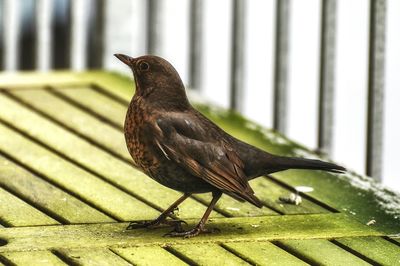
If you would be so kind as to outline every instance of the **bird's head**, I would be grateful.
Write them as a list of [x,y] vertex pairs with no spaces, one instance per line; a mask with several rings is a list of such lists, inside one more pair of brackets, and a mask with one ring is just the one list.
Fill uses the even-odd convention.
[[186,109],[189,105],[184,86],[178,73],[170,63],[161,57],[151,55],[147,55],[135,58],[122,54],[115,54],[116,57],[131,68],[134,76],[136,87],[135,96],[141,97],[148,102],[155,105],[160,108],[165,109],[175,109],[173,108]]

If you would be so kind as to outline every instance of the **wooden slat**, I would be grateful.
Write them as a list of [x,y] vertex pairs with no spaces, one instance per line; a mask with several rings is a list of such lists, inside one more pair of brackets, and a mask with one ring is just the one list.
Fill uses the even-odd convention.
[[239,257],[231,253],[217,244],[212,244],[201,243],[197,244],[190,244],[174,245],[170,248],[179,255],[185,258],[192,263],[190,264],[199,265],[248,265],[250,264]]
[[9,252],[1,253],[0,256],[2,256],[12,263],[19,266],[23,266],[40,265],[47,266],[45,265],[52,266],[56,266],[67,265],[61,260],[59,258],[49,251],[28,251],[26,252]]
[[[263,177],[250,181],[251,186],[254,190],[258,198],[262,201],[265,206],[272,208],[273,209],[265,208],[260,209],[246,203],[241,203],[227,196],[223,196],[220,202],[217,203],[216,207],[225,212],[236,217],[235,212],[241,211],[245,212],[247,217],[248,216],[271,215],[279,213],[286,214],[315,213],[326,213],[330,211],[304,198],[302,199],[302,203],[299,205],[290,204],[279,201],[280,196],[288,197],[291,191],[278,185],[267,178]],[[205,202],[210,202],[211,196],[209,195],[202,194],[194,196]]]
[[[247,202],[240,202],[226,195],[223,195],[220,200],[216,203],[215,209],[229,216],[235,217],[240,216],[253,216],[274,215],[278,215],[278,213],[271,209],[266,207],[260,208],[255,207]],[[192,196],[205,204],[209,204],[213,197],[209,194],[197,194]]]
[[45,210],[46,213],[50,212],[61,218],[59,221],[70,223],[82,223],[86,222],[90,223],[101,222],[110,222],[114,220],[93,208],[83,203],[83,202],[58,188],[52,185],[1,156],[0,157],[0,185],[4,187],[23,198],[28,200],[36,206],[40,206],[40,208]]
[[40,225],[54,225],[59,223],[53,219],[45,214],[36,209],[20,199],[11,194],[2,188],[0,188],[0,221],[5,224],[9,226],[17,226]]
[[332,243],[327,240],[315,239],[317,240],[289,240],[279,241],[279,246],[283,247],[289,252],[301,258],[307,262],[313,265],[370,265],[370,264],[341,248]]
[[99,265],[128,266],[132,266],[132,264],[123,259],[111,251],[107,249],[84,249],[73,249],[69,250],[65,249],[60,249],[55,252],[68,260],[69,264],[73,264],[85,266]]
[[[43,226],[16,228],[0,228],[0,239],[7,240],[8,244],[0,247],[0,252],[12,251],[41,250],[56,248],[64,248],[68,249],[86,247],[114,247],[160,245],[168,244],[213,243],[224,243],[246,241],[268,241],[272,240],[330,238],[365,236],[381,236],[381,233],[357,222],[343,214],[308,214],[306,215],[294,215],[251,217],[219,218],[214,218],[207,223],[207,228],[217,228],[221,231],[210,234],[204,234],[194,238],[186,239],[178,237],[172,238],[167,238],[162,235],[172,230],[169,228],[125,230],[128,223],[109,223],[55,226]],[[197,223],[198,219],[189,219],[187,228],[191,228]]]
[[252,181],[251,180],[251,184],[261,201],[279,211],[285,214],[311,213],[327,213],[328,210],[310,201],[303,197],[301,204],[297,205],[282,203],[279,199],[280,196],[288,197],[291,191],[278,185],[267,178],[259,178]]
[[[95,143],[115,153],[122,158],[128,161],[131,161],[131,157],[127,150],[124,137],[120,130],[114,128],[107,124],[102,123],[96,118],[66,102],[45,90],[39,89],[34,90],[18,90],[10,91],[11,94],[30,106],[36,109],[60,123],[86,137],[94,141]],[[56,112],[53,110],[59,110]]]
[[[123,190],[128,190],[144,199],[148,200],[153,204],[161,208],[165,209],[181,195],[179,192],[173,191],[163,187],[142,173],[125,163],[96,147],[81,139],[77,136],[38,115],[26,108],[1,94],[0,96],[0,105],[1,107],[0,118],[4,120],[56,150],[72,160],[76,161],[108,180]],[[122,212],[131,217],[137,215],[144,217],[151,218],[151,214],[156,215],[154,210],[139,202],[130,197],[129,201],[125,202],[124,206],[132,205],[129,211],[114,207],[123,205],[106,203],[111,208],[113,205],[115,211]],[[182,218],[195,217],[201,217],[207,207],[196,202],[192,199],[187,199],[180,207],[180,213]],[[82,197],[93,194],[94,190],[89,187],[79,187],[80,190],[86,190]],[[19,151],[14,147],[6,146],[11,152],[18,153]],[[71,165],[75,171],[83,171],[76,167]],[[36,163],[32,162],[32,167],[36,167]],[[152,195],[163,195],[163,197],[151,196]],[[219,217],[214,211],[213,216]],[[137,211],[132,211],[138,207]],[[23,155],[28,156],[25,152]],[[79,153],[75,152],[79,149]]]
[[369,259],[378,264],[385,265],[396,265],[400,264],[400,246],[394,244],[382,238],[378,237],[359,237],[355,238],[344,238],[336,239],[335,241],[344,246]]
[[282,265],[308,265],[307,263],[299,259],[282,249],[276,246],[269,242],[244,242],[236,243],[235,242],[231,243],[223,244],[227,249],[243,258],[255,265],[277,266]]
[[186,263],[159,246],[144,246],[142,247],[136,247],[118,248],[112,249],[115,253],[122,257],[126,260],[136,265],[151,266],[176,265],[178,266],[183,265],[187,265]]
[[0,150],[16,159],[23,164],[31,168],[66,190],[73,193],[81,199],[84,199],[86,203],[90,203],[99,209],[121,220],[126,220],[149,219],[158,214],[158,212],[127,194],[105,182],[95,176],[72,164],[44,148],[28,140],[0,123]]
[[67,89],[56,89],[55,91],[71,100],[76,103],[95,113],[104,119],[105,121],[109,121],[116,126],[122,129],[124,125],[125,117],[127,109],[127,106],[124,105],[115,101],[109,101],[111,99],[89,88],[74,88],[73,90]]

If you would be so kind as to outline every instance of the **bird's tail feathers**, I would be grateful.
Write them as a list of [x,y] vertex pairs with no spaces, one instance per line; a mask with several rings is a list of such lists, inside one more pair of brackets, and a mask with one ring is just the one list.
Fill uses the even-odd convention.
[[277,160],[277,164],[283,168],[286,169],[303,169],[320,170],[332,172],[337,173],[342,173],[346,171],[347,170],[343,167],[332,163],[314,159],[299,158],[287,157],[279,157]]

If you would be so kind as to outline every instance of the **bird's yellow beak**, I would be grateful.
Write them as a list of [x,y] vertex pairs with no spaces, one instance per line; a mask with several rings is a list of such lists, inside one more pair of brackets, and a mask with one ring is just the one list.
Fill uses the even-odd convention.
[[114,56],[118,58],[118,59],[124,63],[129,66],[135,61],[135,58],[133,58],[129,56],[122,54],[114,54]]

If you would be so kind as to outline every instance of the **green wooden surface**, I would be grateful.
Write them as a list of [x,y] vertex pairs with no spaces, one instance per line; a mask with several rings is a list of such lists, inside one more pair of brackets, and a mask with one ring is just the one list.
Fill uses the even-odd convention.
[[[90,247],[105,247],[151,245],[162,245],[166,243],[171,244],[216,242],[257,241],[267,241],[279,239],[337,238],[344,237],[378,236],[382,234],[358,222],[343,214],[312,214],[308,215],[291,215],[252,217],[212,218],[206,227],[213,228],[218,228],[220,232],[202,235],[191,239],[175,238],[167,238],[162,236],[171,230],[170,228],[162,228],[154,230],[145,229],[125,231],[127,223],[108,223],[73,225],[0,228],[0,239],[6,240],[8,244],[0,247],[0,252],[9,251],[43,250],[50,248],[75,248],[83,246]],[[188,219],[189,226],[194,226],[199,219]]]
[[140,247],[134,247],[114,248],[112,249],[114,252],[135,265],[143,265],[154,266],[161,265],[159,266],[168,265],[175,265],[180,266],[188,264],[186,263],[160,246],[144,246]]
[[15,226],[41,225],[51,225],[58,224],[58,222],[50,217],[41,212],[7,191],[0,187],[0,218],[4,225]]
[[53,265],[56,266],[60,266],[67,265],[50,251],[33,251],[29,252],[7,252],[0,254],[4,257],[10,262],[16,264],[16,265],[27,266],[38,265],[45,266],[49,266]]
[[[64,101],[47,90],[39,90],[17,90],[10,92],[12,96],[52,119],[63,125],[63,126],[75,131],[96,143],[109,151],[114,152],[117,156],[126,160],[131,161],[123,136],[121,136],[121,131],[116,129],[108,124],[103,123],[83,110],[76,108],[69,103]],[[104,139],[104,135],[109,137],[105,138]],[[57,109],[57,113],[53,111]]]
[[370,265],[370,264],[354,255],[344,250],[332,243],[328,241],[322,240],[287,240],[283,241],[279,241],[279,246],[284,247],[284,249],[294,254],[303,259],[311,264],[318,265]]
[[382,238],[378,237],[361,237],[359,238],[341,238],[336,240],[337,242],[362,255],[379,264],[386,265],[400,265],[400,257],[399,246],[392,243]]
[[[7,189],[30,204],[34,205],[36,208],[43,209],[45,213],[50,214],[59,220],[65,223],[82,223],[86,222],[93,223],[101,221],[113,221],[111,219],[102,213],[84,203],[75,197],[69,194],[22,168],[9,161],[0,155],[0,184]],[[27,225],[32,225],[28,218]],[[19,213],[14,210],[13,213]]]
[[[218,228],[219,232],[190,239],[162,237],[171,229],[125,231],[128,220],[152,219],[179,197],[179,193],[161,186],[134,168],[125,146],[122,128],[127,106],[133,93],[132,79],[106,72],[91,72],[83,73],[58,72],[50,73],[0,74],[0,264],[33,265],[170,265],[196,264],[203,265],[303,265],[307,264],[330,265],[364,265],[368,264],[399,265],[400,244],[398,238],[400,226],[400,196],[382,188],[370,179],[351,173],[341,175],[312,171],[287,171],[250,181],[252,186],[265,207],[259,209],[224,195],[216,208],[207,227]],[[245,141],[276,154],[317,157],[309,150],[270,130],[262,128],[234,113],[204,104],[195,104],[198,109],[228,132]],[[198,222],[211,198],[209,193],[190,197],[174,214],[193,226]],[[297,206],[280,202],[278,198],[293,192],[295,186],[311,186],[314,190],[303,197],[302,203]],[[376,224],[365,225],[374,219]]]
[[190,264],[201,265],[248,265],[250,264],[239,257],[231,253],[217,244],[213,243],[201,243],[199,244],[188,244],[174,245],[170,247],[171,250],[184,258],[189,261]]
[[[115,185],[139,197],[145,199],[152,194],[162,194],[164,197],[153,197],[151,203],[162,209],[166,208],[181,195],[179,193],[168,189],[160,185],[140,172],[134,169],[128,164],[119,160],[108,153],[80,138],[62,127],[47,120],[38,114],[19,104],[4,95],[0,95],[0,103],[5,111],[0,113],[0,119],[9,123],[36,140],[50,147],[69,159],[89,169]],[[130,208],[124,208],[126,212],[130,213],[130,218],[123,218],[120,216],[123,220],[135,219],[133,216],[136,212],[136,219],[149,219],[157,214],[148,210],[143,206],[135,206],[130,198],[130,203],[126,202],[122,205],[131,206]],[[186,200],[180,207],[183,218],[202,216],[206,207],[190,200]],[[19,149],[16,151],[9,145],[3,149],[9,148],[14,150],[10,152],[24,152]],[[147,215],[140,215],[137,211],[143,210]],[[120,203],[117,204],[109,202],[111,206],[121,206]],[[138,200],[136,204],[143,205]],[[191,211],[182,211],[187,208]],[[73,181],[76,185],[80,182]],[[16,155],[17,158],[24,155]],[[120,138],[123,138],[122,132]],[[91,190],[92,188],[86,187]]]
[[62,257],[66,259],[69,264],[82,265],[82,266],[91,265],[96,265],[98,266],[105,265],[126,266],[133,265],[108,249],[89,249],[91,250],[85,249],[58,249],[56,252]]
[[228,243],[224,244],[224,247],[243,258],[247,261],[249,261],[253,264],[258,265],[263,265],[270,266],[277,265],[275,266],[284,265],[308,265],[307,263],[301,260],[282,249],[278,247],[270,242],[242,242],[238,243]]
[[[78,167],[39,145],[30,141],[19,134],[0,123],[0,149],[20,162],[26,165],[45,176],[47,180],[55,183],[61,187],[83,199],[95,206],[100,210],[108,214],[121,220],[144,219],[157,215],[157,211],[143,203],[133,198],[129,195],[115,187]],[[103,221],[110,221],[109,218],[98,217]],[[119,205],[119,209],[114,207]]]

